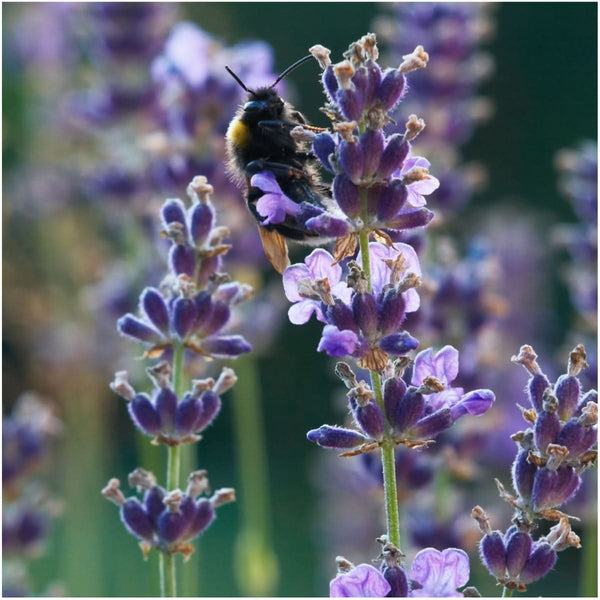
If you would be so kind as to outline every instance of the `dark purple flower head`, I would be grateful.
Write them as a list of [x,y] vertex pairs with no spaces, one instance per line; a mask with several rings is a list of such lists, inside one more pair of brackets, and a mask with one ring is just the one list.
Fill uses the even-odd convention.
[[239,335],[226,335],[225,331],[231,315],[231,308],[253,295],[249,285],[231,281],[227,275],[218,272],[221,258],[231,247],[222,240],[229,235],[228,229],[215,224],[214,210],[210,201],[212,189],[204,177],[197,176],[187,189],[193,204],[187,209],[180,200],[168,200],[162,207],[164,232],[171,242],[169,260],[172,274],[164,280],[160,290],[148,288],[141,294],[140,305],[141,318],[128,313],[117,322],[120,333],[146,344],[148,356],[155,357],[172,350],[174,344],[182,344],[188,350],[205,356],[233,358],[252,349],[247,341]]
[[130,415],[137,428],[145,434],[152,437],[157,441],[170,445],[194,442],[198,440],[198,434],[211,424],[218,414],[221,407],[220,395],[236,382],[235,372],[225,366],[216,382],[212,378],[192,381],[192,388],[179,399],[171,387],[171,368],[168,362],[162,362],[147,371],[155,384],[151,397],[142,393],[136,393],[127,380],[127,372],[123,371],[115,374],[115,379],[110,387],[127,401]]
[[127,530],[141,541],[141,545],[146,551],[153,547],[163,552],[179,552],[187,557],[194,549],[189,543],[208,528],[216,516],[215,509],[224,504],[235,500],[235,491],[231,488],[218,489],[211,497],[206,497],[210,492],[206,471],[195,471],[189,475],[187,489],[183,494],[179,489],[168,492],[156,484],[156,480],[153,474],[138,468],[129,475],[129,484],[145,494],[142,503],[135,497],[125,498],[119,488],[120,482],[113,478],[102,491],[103,496],[120,506],[121,519]]

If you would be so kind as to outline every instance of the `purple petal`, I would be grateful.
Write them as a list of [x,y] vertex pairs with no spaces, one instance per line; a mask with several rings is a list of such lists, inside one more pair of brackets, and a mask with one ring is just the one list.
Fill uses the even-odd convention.
[[454,548],[445,549],[441,552],[433,548],[426,548],[417,554],[411,566],[410,578],[422,585],[422,589],[412,591],[411,596],[428,597],[461,597],[462,593],[457,592],[456,588],[466,584],[470,575],[469,560],[467,555],[464,551]]
[[284,195],[273,173],[267,171],[263,171],[252,176],[250,183],[252,187],[258,188],[266,194],[271,193],[282,195]]
[[297,325],[301,325],[309,321],[313,313],[315,314],[318,320],[324,322],[324,319],[321,308],[318,302],[313,300],[305,299],[291,306],[288,311],[288,316],[291,323]]
[[263,225],[274,223],[275,224],[282,223],[285,219],[287,215],[291,215],[295,216],[299,211],[300,206],[283,194],[271,193],[267,193],[260,197],[256,204],[257,211],[262,217],[266,217],[262,222]]
[[359,338],[352,330],[345,330],[341,331],[336,327],[332,325],[326,325],[323,330],[323,333],[317,349],[319,351],[324,351],[331,356],[338,357],[342,357],[354,353],[359,343]]
[[461,416],[466,413],[476,416],[483,415],[492,405],[495,399],[495,394],[490,390],[482,389],[480,390],[475,390],[463,396],[460,400],[452,409],[452,413],[454,418]]
[[307,266],[302,263],[297,263],[286,268],[283,274],[283,280],[284,292],[289,301],[294,302],[304,301],[305,299],[298,294],[297,284],[300,279],[311,278],[311,274]]
[[433,376],[439,379],[444,383],[448,385],[458,376],[458,367],[459,353],[454,347],[447,345],[440,350],[434,357],[433,354],[433,348],[429,348],[419,353],[415,360],[413,375],[411,384],[418,386],[421,385],[425,377],[429,376]]
[[411,169],[416,166],[425,168],[429,170],[431,163],[426,159],[422,157],[416,156],[412,156],[404,162],[402,166],[401,173],[403,174],[407,172]]
[[325,250],[318,248],[313,251],[310,255],[306,257],[305,262],[313,280],[327,277],[331,286],[333,286],[340,282],[342,274],[342,270],[339,264],[331,266],[334,260],[331,254]]
[[340,574],[330,582],[330,597],[385,597],[391,589],[390,585],[376,568],[370,565],[362,564],[356,567],[347,573]]

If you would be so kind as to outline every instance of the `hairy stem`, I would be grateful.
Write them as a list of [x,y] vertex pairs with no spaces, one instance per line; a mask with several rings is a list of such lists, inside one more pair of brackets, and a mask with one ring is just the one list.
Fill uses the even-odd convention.
[[[161,588],[161,596],[172,597],[176,596],[176,571],[175,558],[172,553],[161,553],[159,564]],[[168,492],[179,488],[180,476],[180,446],[168,446],[167,467],[167,481],[166,485]],[[172,382],[174,391],[178,399],[181,397],[183,390],[183,360],[184,348],[182,343],[174,343],[173,367]]]
[[502,597],[511,597],[514,591],[514,589],[509,589],[508,587],[504,586],[503,588]]
[[[395,457],[394,449],[395,445],[392,441],[387,440],[382,443],[381,451],[385,504],[387,535],[389,541],[400,550],[400,538],[399,515],[396,480]],[[362,261],[362,268],[368,279],[368,292],[372,291],[371,278],[369,244],[368,239],[369,235],[367,229],[362,229],[359,234],[359,239]],[[385,413],[380,373],[371,371],[371,384],[374,391],[376,400],[384,415]],[[361,190],[361,194],[363,221],[366,225],[368,194],[367,190]]]

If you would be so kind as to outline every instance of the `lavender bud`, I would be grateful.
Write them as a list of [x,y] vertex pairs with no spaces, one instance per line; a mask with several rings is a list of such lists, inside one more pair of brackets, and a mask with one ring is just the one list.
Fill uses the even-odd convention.
[[[229,305],[223,302],[218,301],[216,302],[211,302],[211,308],[209,313],[205,319],[203,319],[201,330],[202,335],[207,336],[214,334],[221,330],[228,322],[231,315],[231,311]],[[196,305],[197,311],[199,310],[197,298]],[[205,298],[201,302],[206,303]],[[202,318],[199,314],[199,320]]]
[[389,584],[391,588],[386,597],[408,597],[409,586],[406,574],[403,568],[398,565],[390,567],[384,563],[382,566],[382,572],[383,576]]
[[394,229],[402,230],[420,227],[427,225],[434,218],[434,213],[426,208],[419,208],[412,211],[404,212],[398,215],[387,223],[388,226]]
[[538,416],[534,428],[534,438],[535,444],[540,451],[545,453],[549,443],[554,443],[560,431],[560,422],[558,416],[555,412],[550,412],[542,411]]
[[202,330],[204,325],[212,315],[213,307],[213,303],[211,295],[209,292],[204,290],[199,293],[195,298],[197,317],[194,327],[195,330]]
[[354,416],[357,423],[367,436],[376,440],[381,441],[385,432],[385,425],[384,418],[379,407],[376,402],[370,401],[365,404],[357,406],[354,412]]
[[540,373],[541,374],[536,374],[531,377],[528,383],[528,394],[532,406],[539,414],[543,409],[543,399],[545,390],[550,387],[550,383],[545,375]]
[[388,289],[384,294],[383,298],[379,305],[379,320],[378,327],[382,334],[385,335],[397,331],[403,320],[404,320],[406,303],[401,293],[395,289]]
[[534,550],[530,556],[520,574],[520,581],[525,584],[530,584],[542,578],[551,570],[555,563],[557,557],[556,553],[549,544],[543,542],[537,544]]
[[351,218],[356,218],[359,214],[361,209],[360,202],[360,194],[359,189],[345,174],[341,174],[335,176],[333,183],[333,197],[336,202],[342,211]]
[[382,107],[386,111],[390,111],[401,99],[405,86],[406,80],[404,75],[397,69],[387,69],[384,73],[381,82],[377,91],[377,95]]
[[405,204],[408,197],[408,191],[402,180],[395,178],[390,181],[388,186],[382,189],[377,208],[377,218],[381,221],[386,221],[392,219],[398,214]]
[[169,388],[162,388],[156,395],[154,402],[155,409],[159,417],[162,431],[165,432],[172,432],[174,428],[178,399],[173,390]]
[[184,245],[173,245],[170,250],[169,255],[169,266],[176,275],[185,274],[192,278],[194,274],[196,262],[195,252],[191,247]]
[[195,430],[196,424],[201,414],[201,405],[198,400],[190,396],[186,396],[177,406],[175,417],[175,428],[178,434],[183,437],[192,434]]
[[325,132],[317,134],[314,140],[312,146],[313,151],[324,167],[330,171],[334,171],[329,159],[330,155],[335,153],[336,148],[336,144],[332,135]]
[[364,158],[364,163],[362,177],[366,179],[372,178],[376,172],[383,153],[384,145],[384,137],[381,130],[374,130],[368,129],[360,138],[360,144],[362,151],[362,155]]
[[506,546],[506,565],[510,577],[514,578],[518,577],[531,553],[533,542],[532,538],[528,533],[517,531],[508,539]]
[[354,76],[352,77],[352,81],[357,91],[363,99],[363,103],[367,84],[367,72],[363,65],[356,69]]
[[326,316],[327,322],[336,326],[340,331],[349,330],[358,333],[359,329],[356,323],[352,309],[340,300],[336,299],[334,305],[328,305],[326,309]]
[[354,293],[352,300],[352,309],[355,320],[365,336],[369,337],[377,331],[378,320],[377,311],[377,304],[372,293]]
[[188,524],[186,519],[182,512],[178,510],[172,512],[168,510],[162,513],[158,521],[158,531],[162,540],[169,544],[174,542],[181,538],[185,531]]
[[581,480],[573,468],[566,465],[563,465],[557,469],[556,474],[557,474],[556,483],[551,498],[552,506],[559,506],[573,497],[579,488]]
[[326,92],[330,99],[333,101],[338,90],[339,86],[333,67],[333,65],[329,65],[323,72],[322,79],[323,85]]
[[432,437],[451,427],[453,422],[450,408],[445,407],[419,420],[412,430],[413,436],[423,439]]
[[188,524],[188,527],[185,533],[185,538],[190,537],[189,532],[190,525],[194,518],[197,510],[196,505],[194,498],[188,495],[185,495],[182,500],[179,509]]
[[150,436],[156,435],[160,432],[161,426],[159,417],[155,409],[147,395],[143,394],[138,394],[128,405],[128,409],[131,417],[135,425],[144,433]]
[[556,440],[557,444],[567,447],[570,456],[577,456],[586,451],[582,449],[582,443],[585,431],[585,429],[579,422],[578,418],[572,418],[562,428]]
[[597,404],[598,402],[598,397],[597,390],[593,389],[587,392],[582,398],[577,408],[577,415],[581,414],[582,410],[586,406],[588,402],[593,402]]
[[196,323],[197,315],[197,308],[194,300],[186,298],[179,298],[175,300],[173,308],[173,327],[178,336],[183,340],[192,332]]
[[419,345],[419,341],[415,338],[411,336],[407,331],[388,335],[380,339],[379,346],[386,353],[394,355],[402,355],[412,350],[416,349]]
[[580,385],[579,381],[576,377],[567,375],[561,375],[555,384],[554,393],[558,400],[558,416],[563,420],[568,420],[573,414],[579,401],[580,391]]
[[122,334],[142,342],[155,343],[159,342],[161,338],[160,334],[155,330],[138,319],[131,314],[127,314],[119,319],[117,322],[118,331]]
[[369,60],[366,65],[367,71],[367,84],[365,90],[365,102],[366,106],[371,106],[376,99],[377,92],[380,86],[382,78],[382,72],[378,64],[371,60]]
[[214,212],[211,206],[207,204],[199,203],[194,206],[191,213],[190,223],[191,235],[194,242],[197,246],[203,245],[207,239],[214,223]]
[[148,515],[138,500],[134,498],[129,498],[121,508],[121,519],[128,530],[137,537],[144,539],[151,540],[153,535],[153,525]]
[[395,426],[396,422],[396,411],[399,403],[405,395],[407,388],[406,384],[403,379],[396,377],[392,377],[385,380],[383,391],[384,404],[386,416],[390,423]]
[[166,225],[173,223],[179,223],[183,226],[185,231],[186,225],[185,208],[182,202],[178,199],[170,199],[165,202],[162,207],[161,210],[162,219]]
[[339,106],[344,117],[349,121],[353,121],[360,122],[364,105],[363,99],[360,93],[355,89],[347,88],[345,89],[339,89],[335,95],[336,101]]
[[205,498],[200,498],[196,504],[196,512],[193,520],[189,526],[188,530],[186,533],[187,537],[191,538],[200,534],[206,530],[215,519],[215,511],[210,501]]
[[338,151],[338,162],[340,166],[352,181],[359,181],[362,175],[364,164],[364,157],[360,143],[354,141],[350,142],[343,140],[340,143]]
[[193,431],[199,432],[205,429],[215,419],[219,412],[221,407],[221,399],[213,390],[206,390],[201,396],[199,400],[200,412],[198,417],[193,427]]
[[157,526],[157,522],[160,515],[164,511],[165,507],[163,500],[165,493],[163,489],[158,486],[154,486],[144,494],[144,508],[149,517],[153,527]]
[[167,306],[163,297],[158,290],[151,288],[146,288],[142,294],[141,299],[141,303],[143,311],[154,326],[160,331],[165,334],[168,334],[169,324],[169,318]]
[[557,485],[557,473],[545,467],[538,469],[538,470],[535,476],[532,493],[533,510],[536,512],[553,507],[552,498],[555,489]]
[[322,215],[309,219],[306,223],[307,229],[315,232],[326,237],[343,237],[350,232],[350,225],[344,220],[332,217],[327,213],[323,213]]
[[393,422],[396,429],[401,432],[410,429],[422,416],[425,404],[425,400],[422,394],[418,392],[416,387],[412,386],[408,388],[405,394],[398,403]]
[[236,357],[252,350],[251,346],[242,336],[234,335],[208,339],[203,342],[203,348],[210,354],[215,357],[221,357],[225,358],[232,357]]
[[537,467],[527,461],[529,450],[523,449],[518,453],[512,466],[513,486],[516,492],[523,498],[527,500],[531,498]]
[[325,448],[336,449],[349,449],[354,448],[366,442],[366,438],[360,433],[356,431],[334,426],[323,425],[320,428],[312,430],[307,433],[307,439]]
[[480,545],[480,549],[482,560],[492,575],[501,578],[505,577],[506,561],[507,560],[506,551],[501,533],[497,530],[485,535],[481,540]]
[[389,177],[395,170],[399,168],[406,158],[410,148],[409,144],[405,141],[403,136],[399,134],[394,134],[387,139],[387,144],[382,154],[377,174],[380,177],[385,179]]

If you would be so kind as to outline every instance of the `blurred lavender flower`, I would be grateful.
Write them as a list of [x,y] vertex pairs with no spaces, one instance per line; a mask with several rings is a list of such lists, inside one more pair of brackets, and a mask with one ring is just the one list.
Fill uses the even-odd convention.
[[50,439],[62,431],[62,424],[53,414],[47,403],[28,393],[19,397],[10,416],[3,418],[2,437],[3,498],[2,523],[3,575],[3,595],[12,594],[21,588],[25,596],[30,593],[25,561],[40,554],[48,534],[51,519],[58,514],[60,507],[56,500],[52,499],[40,481],[33,476],[50,454]]
[[493,70],[493,59],[481,49],[481,44],[490,38],[493,28],[490,6],[483,3],[424,3],[402,2],[392,4],[393,15],[380,16],[375,23],[375,29],[382,40],[386,42],[390,60],[398,60],[418,43],[428,49],[432,64],[427,70],[416,73],[411,80],[410,96],[402,104],[394,117],[401,120],[417,110],[426,119],[427,127],[418,140],[419,152],[425,153],[435,166],[441,185],[433,197],[442,209],[454,209],[465,205],[474,191],[482,184],[484,173],[479,165],[460,165],[459,147],[470,138],[476,125],[490,117],[492,106],[488,99],[477,96],[477,89]]
[[139,540],[145,559],[152,546],[163,552],[180,553],[187,557],[195,550],[190,542],[205,531],[216,518],[215,508],[235,500],[234,490],[230,488],[219,489],[209,498],[199,496],[211,493],[205,471],[195,471],[189,475],[186,491],[174,490],[169,492],[157,485],[155,476],[139,467],[128,476],[129,485],[145,493],[142,503],[135,497],[125,498],[119,488],[120,484],[117,479],[111,479],[102,491],[104,496],[119,506],[121,519],[127,530]]

